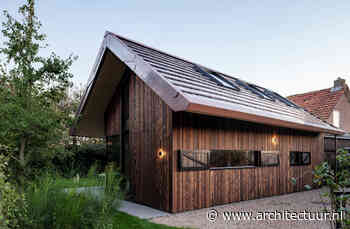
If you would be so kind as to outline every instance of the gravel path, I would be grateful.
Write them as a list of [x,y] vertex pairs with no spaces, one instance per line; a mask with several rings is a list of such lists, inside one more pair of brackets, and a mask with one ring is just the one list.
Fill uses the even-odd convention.
[[[303,212],[304,210],[310,212],[320,212],[325,206],[329,206],[320,195],[321,192],[326,190],[318,189],[309,191],[302,192],[254,200],[245,201],[229,204],[217,206],[210,208],[203,209],[174,214],[168,216],[153,218],[152,221],[156,223],[164,224],[181,227],[200,228],[257,228],[261,229],[270,228],[280,229],[285,228],[298,228],[302,229],[307,228],[316,228],[314,229],[330,228],[328,221],[308,220],[299,221],[293,220],[234,220],[224,220],[223,211],[236,211],[252,212],[253,216],[259,216],[258,213],[266,211],[271,212],[279,211],[280,212],[286,211],[293,212]],[[207,219],[208,212],[214,209],[218,214],[216,220],[212,222]]]

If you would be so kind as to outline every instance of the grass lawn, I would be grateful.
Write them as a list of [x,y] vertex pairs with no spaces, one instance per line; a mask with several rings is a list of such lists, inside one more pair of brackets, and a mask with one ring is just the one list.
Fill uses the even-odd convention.
[[80,178],[78,183],[73,178],[67,179],[69,178],[59,178],[55,180],[55,185],[56,185],[63,188],[74,188],[85,187],[98,186],[100,185],[96,179],[92,178]]
[[115,214],[114,219],[115,224],[116,226],[117,224],[119,229],[175,229],[179,227],[173,227],[165,225],[160,224],[156,224],[144,219],[141,219],[137,217],[129,215],[125,213],[119,211]]

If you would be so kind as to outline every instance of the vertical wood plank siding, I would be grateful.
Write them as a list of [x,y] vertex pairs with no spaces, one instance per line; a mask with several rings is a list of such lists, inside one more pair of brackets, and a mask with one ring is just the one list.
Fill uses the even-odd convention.
[[118,90],[117,89],[111,100],[105,112],[105,131],[106,136],[119,135],[121,132],[121,104],[120,91]]
[[[274,127],[233,120],[183,112],[173,113],[173,159],[172,163],[173,177],[172,212],[178,212],[206,207],[233,202],[283,194],[303,190],[305,184],[311,184],[312,180],[312,168],[322,160],[322,154],[323,150],[322,137],[313,133],[283,128]],[[228,149],[261,150],[276,150],[280,151],[280,165],[272,167],[249,168],[195,171],[179,171],[177,160],[177,150],[189,150]],[[310,166],[289,166],[289,151],[310,151],[312,161]],[[274,134],[278,137],[278,141],[277,145],[273,145],[271,139]],[[290,181],[292,177],[298,178],[295,187]]]
[[[182,112],[173,112],[156,94],[137,77],[131,73],[129,83],[129,139],[131,159],[128,172],[133,192],[135,193],[135,201],[160,209],[171,212],[179,212],[233,202],[282,194],[303,190],[304,184],[311,184],[312,178],[312,168],[321,161],[323,149],[323,138],[313,133],[283,128],[274,127],[242,121]],[[230,149],[259,150],[280,150],[280,166],[271,167],[213,170],[197,171],[179,171],[177,150],[187,150]],[[106,136],[120,134],[121,112],[120,88],[116,88],[116,92],[105,113]],[[305,151],[310,151],[312,161],[310,166],[289,166],[289,151]],[[161,159],[156,156],[160,148],[167,154]],[[274,146],[271,139],[274,134],[278,136],[278,144]],[[297,185],[292,185],[290,177],[297,177]]]
[[[132,72],[127,76],[130,77],[129,84],[129,112],[130,116],[128,125],[129,129],[130,160],[127,174],[130,174],[131,187],[135,195],[135,201],[141,203],[146,204],[155,208],[167,211],[171,211],[171,195],[172,191],[171,174],[172,139],[172,112],[168,106],[148,87],[137,77]],[[109,106],[105,113],[106,132],[106,136],[120,134],[121,116],[121,111],[120,88],[116,88],[115,94],[110,102]],[[166,153],[162,159],[157,158],[157,152],[161,149]]]

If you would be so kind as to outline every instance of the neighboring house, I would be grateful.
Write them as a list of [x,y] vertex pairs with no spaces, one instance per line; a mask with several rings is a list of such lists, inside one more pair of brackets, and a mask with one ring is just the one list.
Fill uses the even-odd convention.
[[333,87],[321,90],[315,91],[294,95],[288,97],[288,99],[307,110],[321,119],[325,121],[350,133],[350,95],[349,88],[344,79],[339,78],[334,81]]
[[[343,134],[342,130],[326,123],[271,90],[241,80],[111,33],[107,31],[88,82],[88,86],[77,113],[80,118],[71,130],[71,135],[107,138],[107,149],[129,180],[134,201],[170,212],[179,212],[238,201],[283,194],[303,190],[305,184],[312,184],[312,168],[322,161],[323,143],[320,133]],[[292,185],[291,177],[297,178],[297,185]]]
[[336,149],[350,147],[350,95],[349,88],[344,79],[338,77],[334,82],[333,87],[321,90],[319,90],[290,96],[287,98],[323,120],[346,131],[347,134],[335,137],[330,135],[324,135],[324,147],[325,159],[335,168],[335,155]]

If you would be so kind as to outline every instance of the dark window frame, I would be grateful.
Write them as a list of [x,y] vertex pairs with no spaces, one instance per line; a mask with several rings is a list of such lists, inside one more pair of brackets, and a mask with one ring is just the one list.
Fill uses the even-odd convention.
[[199,162],[201,163],[196,162],[197,160],[195,159],[195,163],[196,163],[203,166],[199,167],[201,166],[185,166],[184,159],[185,158],[190,159],[190,156],[188,155],[187,154],[195,152],[198,153],[204,153],[200,151],[199,151],[178,150],[178,165],[180,170],[183,171],[194,171],[203,170],[207,170],[209,169],[208,162],[208,157],[206,163]]
[[[306,166],[311,165],[311,152],[299,151],[290,151],[289,157],[290,165],[291,166]],[[308,154],[308,162],[305,163],[303,159],[303,155],[305,154]],[[295,162],[292,162],[292,154],[295,154]]]
[[240,88],[232,82],[227,79],[222,75],[216,72],[210,71],[208,71],[197,65],[195,65],[194,68],[194,70],[200,73],[206,77],[210,80],[214,82],[218,85],[227,88],[232,89],[236,91],[240,91]]
[[[261,150],[263,151],[258,151],[260,152],[259,157],[260,155],[259,162],[259,166],[257,167],[275,167],[280,165],[280,151],[276,150],[275,151],[271,150]],[[262,159],[261,159],[263,154],[275,154],[277,157],[277,162],[272,164],[264,164],[262,163]]]
[[[219,150],[202,150],[194,151],[182,150],[178,150],[178,167],[180,171],[186,171],[209,170],[232,169],[254,168],[263,167],[274,167],[280,165],[280,155],[279,157],[280,152],[278,151],[255,150]],[[250,165],[239,165],[217,166],[211,166],[210,161],[210,155],[216,151],[226,152],[225,151],[233,153],[232,151],[245,151],[248,153],[253,153],[254,163]],[[277,163],[269,164],[263,164],[261,159],[264,152],[266,153],[270,153],[274,152],[277,157]],[[201,153],[207,153],[206,161],[199,161],[195,159],[196,155]],[[193,164],[195,164],[198,166],[185,166],[184,159],[191,159],[193,156]],[[229,158],[231,159],[232,154]],[[187,154],[192,154],[190,156]]]
[[[259,163],[258,159],[259,159],[258,155],[256,154],[260,151],[248,150],[210,150],[210,157],[208,165],[209,165],[209,168],[221,168],[248,167],[257,167]],[[234,163],[237,159],[237,155],[241,154],[239,153],[248,154],[243,156],[245,157],[240,159],[245,159],[244,161],[249,162],[247,163],[253,162],[250,164],[244,164],[236,165],[231,163]],[[228,163],[231,165],[223,165],[225,166],[218,165],[218,163]],[[229,159],[229,161],[225,161],[219,160],[223,157],[225,159]],[[251,161],[249,160],[252,159]]]
[[260,98],[268,100],[274,102],[277,100],[281,102],[290,107],[296,108],[297,109],[301,109],[300,107],[289,100],[283,97],[277,93],[256,85],[248,83],[237,78],[231,77],[234,81],[235,82],[229,81],[231,80],[226,79],[224,75],[216,72],[207,70],[197,65],[194,65],[193,67],[195,71],[199,72],[201,74],[218,85],[227,88],[232,89],[236,91],[240,91],[240,86],[259,96]]

